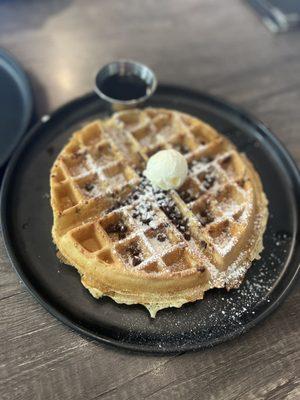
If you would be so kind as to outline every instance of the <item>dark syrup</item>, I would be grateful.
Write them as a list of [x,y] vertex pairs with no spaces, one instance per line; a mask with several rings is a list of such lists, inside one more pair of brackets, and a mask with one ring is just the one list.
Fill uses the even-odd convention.
[[146,95],[147,91],[147,85],[140,77],[133,75],[119,76],[121,75],[112,75],[103,81],[100,86],[100,90],[107,96],[114,99],[119,100],[131,100],[140,98]]

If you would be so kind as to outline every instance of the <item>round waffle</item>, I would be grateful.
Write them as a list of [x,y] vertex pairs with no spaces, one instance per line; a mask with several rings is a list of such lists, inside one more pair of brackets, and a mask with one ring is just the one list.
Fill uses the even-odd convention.
[[[119,303],[145,305],[153,318],[158,310],[169,307],[180,307],[185,303],[202,299],[205,291],[212,288],[234,288],[240,285],[247,270],[263,249],[262,239],[268,216],[267,201],[258,175],[246,156],[238,153],[234,145],[211,127],[200,120],[189,115],[172,110],[148,108],[143,110],[128,110],[115,113],[110,119],[91,123],[74,133],[71,139],[58,156],[51,170],[51,203],[54,219],[52,235],[62,261],[77,268],[81,276],[81,281],[94,297],[109,296]],[[179,189],[166,192],[152,187],[142,173],[149,157],[161,149],[175,148],[185,156],[189,167],[188,177]]]

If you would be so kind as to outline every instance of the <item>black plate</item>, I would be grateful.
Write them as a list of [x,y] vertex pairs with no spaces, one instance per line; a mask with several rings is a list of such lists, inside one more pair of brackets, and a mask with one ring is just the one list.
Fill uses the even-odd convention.
[[63,322],[75,329],[96,339],[123,347],[145,351],[170,352],[197,349],[224,341],[236,336],[247,330],[275,309],[283,299],[295,278],[299,268],[300,251],[299,240],[299,172],[284,148],[266,127],[240,110],[209,95],[171,86],[160,86],[148,104],[155,107],[168,107],[187,112],[203,119],[228,136],[254,163],[261,176],[270,204],[270,218],[264,240],[265,246],[261,260],[254,263],[242,287],[229,293],[222,290],[212,290],[207,293],[204,300],[185,305],[181,308],[160,311],[154,321],[142,306],[119,305],[108,298],[96,301],[82,285],[75,269],[60,264],[56,256],[56,251],[51,239],[52,213],[49,204],[49,170],[58,153],[72,132],[89,120],[107,115],[106,105],[93,94],[89,94],[70,103],[56,111],[46,123],[37,125],[23,142],[10,164],[5,177],[2,194],[1,213],[6,246],[15,269],[28,288],[44,307]]
[[0,50],[0,134],[0,167],[2,167],[9,157],[21,137],[25,132],[29,124],[31,118],[33,105],[32,95],[27,77],[19,65],[8,53],[1,49]]

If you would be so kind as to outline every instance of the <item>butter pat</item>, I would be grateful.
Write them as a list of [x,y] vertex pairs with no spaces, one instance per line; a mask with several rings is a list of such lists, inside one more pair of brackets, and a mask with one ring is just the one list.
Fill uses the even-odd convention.
[[163,150],[156,153],[148,160],[147,166],[144,174],[149,180],[153,186],[159,188],[163,190],[167,190],[179,188],[184,182],[187,176],[188,171],[188,167],[187,162],[183,155],[175,150],[171,149],[169,150]]

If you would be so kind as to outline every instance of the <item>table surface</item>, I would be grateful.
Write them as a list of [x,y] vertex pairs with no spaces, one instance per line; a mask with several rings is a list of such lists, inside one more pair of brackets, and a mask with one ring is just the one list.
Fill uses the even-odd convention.
[[[38,115],[47,113],[73,98],[91,90],[94,74],[101,65],[114,59],[125,58],[137,59],[151,66],[156,72],[160,81],[197,88],[226,98],[249,110],[273,130],[288,148],[299,165],[300,159],[299,116],[300,92],[300,31],[273,37],[242,0],[219,1],[215,0],[113,1],[82,0],[24,1],[0,1],[0,46],[11,52],[23,64],[32,82]],[[241,337],[211,349],[192,353],[182,353],[169,356],[149,355],[125,351],[84,338],[63,325],[43,309],[26,290],[13,271],[5,250],[1,234],[0,245],[0,399],[80,400],[111,399],[186,399],[219,400],[240,399],[291,400],[300,398],[300,366],[299,281],[283,305],[266,320]]]

